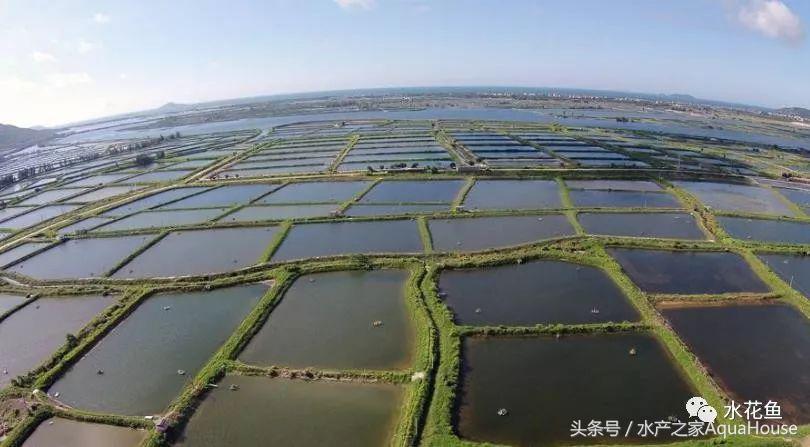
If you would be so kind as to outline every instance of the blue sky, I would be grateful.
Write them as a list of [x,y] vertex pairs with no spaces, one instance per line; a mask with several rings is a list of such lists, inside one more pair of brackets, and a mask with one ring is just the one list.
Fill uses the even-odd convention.
[[0,0],[0,122],[21,125],[52,125],[159,106],[166,102],[191,102],[265,94],[372,87],[448,85],[515,85],[606,89],[661,93],[686,93],[701,97],[771,106],[810,106],[810,53],[807,35],[810,2],[802,0],[582,0],[510,1],[460,0],[298,0],[232,1],[192,0],[160,1]]

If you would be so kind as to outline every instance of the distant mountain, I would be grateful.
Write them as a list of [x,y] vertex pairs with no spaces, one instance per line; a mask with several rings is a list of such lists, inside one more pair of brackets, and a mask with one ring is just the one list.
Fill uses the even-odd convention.
[[40,130],[34,129],[22,128],[11,125],[0,124],[0,151],[5,151],[23,148],[46,140],[50,138],[54,135],[55,131],[46,129]]
[[774,113],[787,116],[798,116],[806,119],[810,119],[810,109],[799,107],[788,107],[784,108],[781,108],[774,111]]
[[196,107],[196,105],[188,104],[184,104],[169,102],[158,108],[153,110],[155,111],[165,113],[180,112],[190,110]]

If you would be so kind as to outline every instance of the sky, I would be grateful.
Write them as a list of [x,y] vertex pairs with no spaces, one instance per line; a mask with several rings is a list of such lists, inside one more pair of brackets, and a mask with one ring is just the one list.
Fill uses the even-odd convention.
[[774,107],[810,105],[810,43],[808,39],[810,0],[507,0],[174,0],[170,1],[0,0],[0,122],[19,126],[54,125],[155,107],[170,102],[186,103],[280,93],[379,87],[488,85],[585,88],[654,93],[685,93],[698,97]]

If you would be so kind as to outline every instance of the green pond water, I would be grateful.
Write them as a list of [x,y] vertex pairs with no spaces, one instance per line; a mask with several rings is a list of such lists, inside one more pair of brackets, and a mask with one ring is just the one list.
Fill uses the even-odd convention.
[[[192,417],[184,433],[175,445],[202,447],[226,446],[233,447],[247,446],[348,447],[374,447],[388,445],[395,429],[404,391],[396,385],[344,383],[316,381],[310,382],[285,379],[272,379],[264,377],[228,376],[221,381],[218,388],[211,391]],[[231,384],[238,386],[238,391],[230,391]]]
[[123,427],[75,421],[55,417],[43,421],[23,443],[21,447],[136,447],[148,436],[146,431]]
[[48,297],[40,298],[16,311],[0,322],[0,371],[7,370],[9,374],[0,374],[0,387],[5,386],[15,377],[35,368],[50,358],[53,353],[65,343],[66,334],[70,333],[75,334],[95,316],[114,302],[114,297],[88,296],[71,296],[69,297]]
[[[264,283],[201,292],[159,294],[148,298],[129,316],[99,342],[77,363],[73,366],[48,390],[50,394],[60,393],[59,399],[68,405],[85,410],[130,415],[148,415],[161,412],[228,338],[269,288]],[[179,369],[185,371],[184,375],[178,374]]]
[[[414,332],[405,301],[404,290],[408,272],[396,270],[379,271],[336,272],[308,275],[297,279],[274,309],[268,320],[240,355],[242,361],[253,364],[290,366],[298,368],[313,367],[328,369],[406,369],[412,358]],[[374,327],[373,323],[379,321],[382,325]]]

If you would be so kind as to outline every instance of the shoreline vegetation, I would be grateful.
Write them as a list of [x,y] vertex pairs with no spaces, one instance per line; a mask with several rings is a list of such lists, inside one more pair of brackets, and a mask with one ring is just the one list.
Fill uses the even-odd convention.
[[[25,301],[0,315],[0,322],[42,297],[99,294],[115,296],[115,302],[75,334],[71,334],[53,356],[0,391],[0,413],[12,427],[0,447],[20,447],[37,426],[50,417],[138,428],[149,432],[142,446],[167,447],[180,435],[209,391],[226,375],[264,376],[269,380],[334,381],[395,384],[404,388],[404,397],[390,446],[479,445],[458,437],[454,415],[463,372],[462,343],[466,337],[563,337],[579,334],[640,332],[654,336],[693,391],[720,409],[730,397],[663,317],[659,309],[675,306],[720,305],[757,302],[785,302],[810,319],[810,300],[783,280],[756,255],[765,253],[810,256],[810,245],[774,243],[733,239],[717,221],[719,216],[810,222],[808,212],[779,193],[778,188],[764,185],[795,214],[791,217],[712,209],[674,181],[685,180],[751,183],[740,176],[711,172],[673,172],[653,166],[648,169],[581,169],[573,167],[499,171],[417,173],[339,172],[339,164],[365,140],[361,130],[347,138],[325,174],[269,178],[236,178],[205,180],[209,174],[260,152],[271,150],[282,139],[259,143],[241,154],[229,156],[180,179],[95,202],[52,220],[20,231],[0,242],[3,251],[34,240],[50,243],[14,262],[20,263],[69,240],[143,234],[156,235],[97,278],[42,280],[6,270],[0,292],[29,296]],[[201,291],[257,282],[273,284],[241,324],[160,415],[126,416],[87,412],[65,406],[46,394],[49,386],[150,297],[161,292]],[[408,313],[415,326],[415,354],[409,367],[398,371],[297,369],[282,366],[254,366],[239,361],[237,357],[269,317],[295,279],[312,273],[374,269],[402,269],[410,272],[404,286]],[[594,267],[605,273],[640,315],[638,322],[610,322],[594,324],[540,324],[532,326],[459,326],[441,296],[438,280],[441,271],[518,264],[536,260],[554,260]],[[271,184],[283,189],[293,183],[367,180],[370,183],[348,199],[335,201],[335,215],[240,222],[216,222],[247,204],[229,206],[227,212],[210,221],[176,226],[112,231],[90,231],[59,236],[58,230],[87,217],[96,217],[129,202],[177,187],[225,187],[238,184]],[[272,226],[279,228],[254,264],[239,270],[188,276],[138,279],[121,279],[109,277],[173,231]],[[684,295],[647,293],[635,284],[606,249],[619,247],[656,250],[726,252],[739,255],[757,278],[767,285],[768,292]],[[404,219],[414,221],[423,250],[419,253],[357,253],[278,262],[272,258],[297,226],[328,222],[380,222]],[[564,214],[574,234],[471,252],[437,252],[429,223],[434,219],[470,219],[500,216],[543,216],[553,214]],[[458,179],[465,181],[445,211],[347,218],[345,211],[360,201],[376,186],[388,180],[433,180]],[[595,235],[587,233],[576,217],[582,213],[621,214],[650,214],[675,212],[692,214],[705,240]],[[672,208],[622,207],[576,207],[566,180],[648,180],[676,199],[679,206]],[[550,208],[469,210],[462,205],[479,179],[521,180],[538,179],[554,180],[559,192],[560,206]],[[721,443],[734,446],[793,445],[810,434],[810,424],[805,424],[796,438],[733,436]],[[436,125],[430,134],[459,164],[475,156],[453,137],[450,129]],[[509,135],[510,129],[491,122],[469,122],[470,129],[497,130]],[[23,402],[28,410],[17,416],[6,416],[3,405]],[[672,443],[676,446],[715,446],[717,438]],[[564,135],[577,135],[563,126],[535,126],[531,128]],[[386,205],[417,205],[425,202],[395,202]],[[603,144],[592,138],[576,137],[595,145]],[[292,202],[284,205],[310,205],[315,202]],[[273,191],[251,199],[252,205]]]

